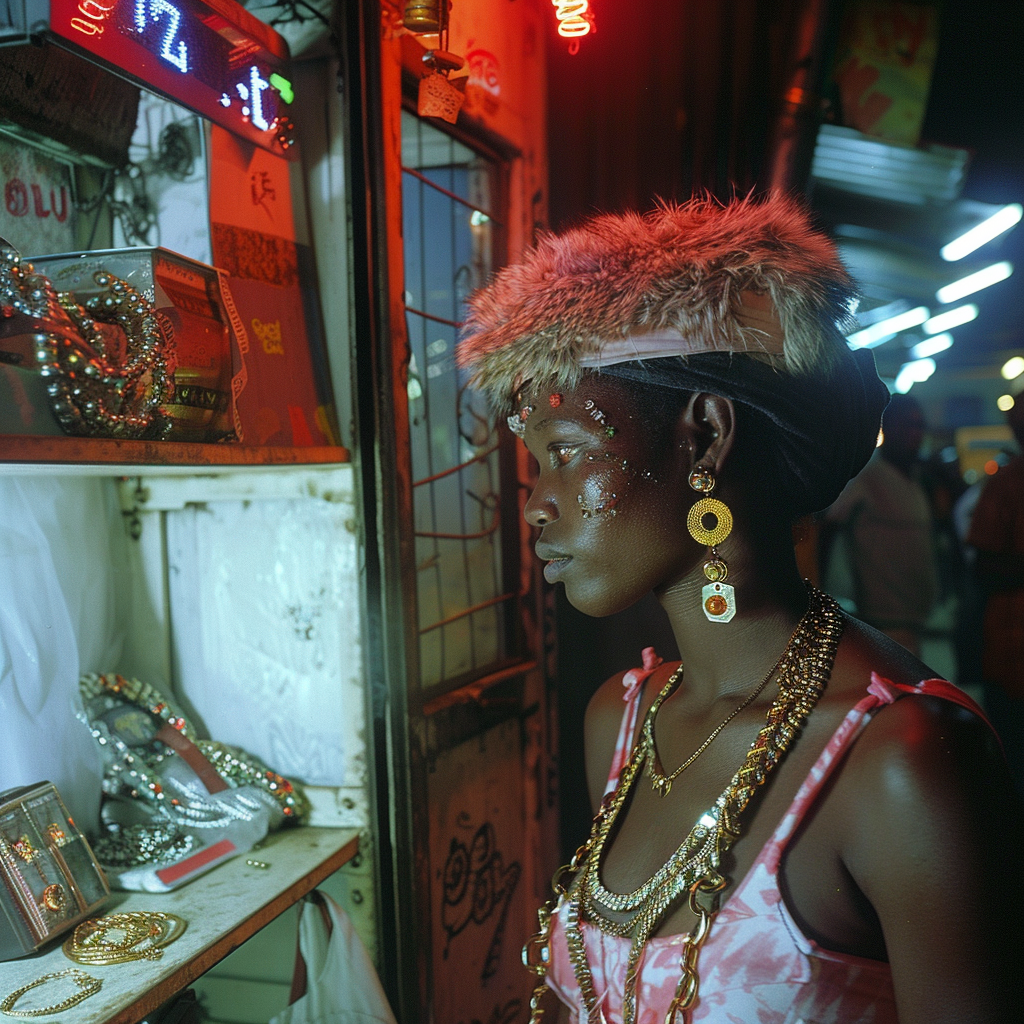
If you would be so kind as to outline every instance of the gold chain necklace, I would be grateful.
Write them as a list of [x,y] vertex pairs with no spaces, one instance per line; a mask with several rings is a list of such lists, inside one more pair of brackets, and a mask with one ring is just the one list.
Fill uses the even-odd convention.
[[730,722],[756,699],[778,669],[782,661],[781,656],[757,686],[736,709],[731,712],[681,765],[670,774],[665,774],[657,749],[654,733],[656,717],[663,703],[676,689],[683,676],[682,663],[672,675],[653,703],[644,720],[640,740],[644,744],[646,759],[646,770],[655,791],[662,797],[669,795],[673,783],[687,768],[691,766]]
[[[27,1018],[51,1015],[69,1009],[100,990],[103,981],[75,968],[71,968],[48,973],[12,992],[0,1002],[0,1012],[10,1016]],[[46,985],[49,981],[68,977],[78,990],[62,1000],[53,1004],[26,1010],[15,1009],[15,1005],[21,997],[31,990]]]
[[[669,776],[664,776],[654,739],[654,724],[661,706],[682,679],[683,669],[682,665],[675,671],[653,702],[644,719],[638,744],[640,748],[646,771],[656,792],[663,796],[667,795],[674,780],[700,756],[731,720],[751,704],[780,669],[793,642],[792,636],[784,652],[744,701],[718,725],[689,758]],[[619,912],[636,912],[656,889],[664,884],[673,867],[671,858],[658,872],[637,889],[627,894],[618,894],[606,889],[601,882],[598,869],[587,873],[583,880],[588,901],[601,904],[611,910]],[[712,837],[702,828],[695,838],[707,841]],[[631,926],[627,926],[622,934],[631,935]],[[616,927],[615,923],[607,922],[609,932]]]
[[[717,872],[722,856],[741,835],[741,818],[755,792],[790,747],[828,681],[844,623],[836,601],[809,585],[809,605],[777,665],[779,692],[767,714],[765,724],[745,756],[744,761],[714,805],[700,817],[675,853],[641,889],[625,897],[605,891],[598,878],[601,856],[612,827],[647,759],[646,744],[638,741],[621,773],[617,787],[604,801],[595,818],[589,840],[577,852],[570,865],[556,874],[555,896],[568,902],[567,946],[585,1006],[588,1024],[602,1024],[604,1019],[586,955],[582,922],[591,921],[604,931],[631,940],[623,998],[623,1024],[635,1024],[638,964],[645,944],[670,907],[687,893],[698,920],[693,932],[684,938],[681,959],[681,977],[669,1013],[669,1022],[696,1005],[698,990],[696,959],[717,909],[718,897],[728,882]],[[525,946],[523,956],[527,967],[544,977],[549,959],[550,925],[553,905],[539,911],[541,930]],[[604,913],[641,892],[645,895],[632,908],[632,917],[623,922],[610,921]],[[531,999],[531,1024],[541,1020],[540,999],[547,985],[542,981]],[[567,873],[575,875],[567,889],[562,880]],[[700,897],[710,897],[710,910],[701,904]]]
[[163,956],[164,948],[181,936],[187,926],[185,921],[176,915],[163,912],[136,911],[113,914],[80,923],[63,945],[65,955],[79,963],[97,965],[109,965],[142,959],[157,960]]

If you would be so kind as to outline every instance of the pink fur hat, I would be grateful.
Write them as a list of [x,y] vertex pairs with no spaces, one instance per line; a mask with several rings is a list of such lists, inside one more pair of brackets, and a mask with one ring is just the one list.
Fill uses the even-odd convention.
[[778,193],[764,200],[738,199],[724,205],[711,198],[697,198],[683,204],[664,203],[646,215],[634,213],[601,215],[559,235],[546,235],[517,263],[501,270],[491,283],[471,296],[457,359],[498,408],[506,409],[526,379],[542,379],[556,386],[574,386],[583,370],[621,362],[709,352],[744,353],[793,375],[829,369],[845,346],[842,330],[850,321],[855,287],[829,238],[813,227],[806,211],[797,201]]

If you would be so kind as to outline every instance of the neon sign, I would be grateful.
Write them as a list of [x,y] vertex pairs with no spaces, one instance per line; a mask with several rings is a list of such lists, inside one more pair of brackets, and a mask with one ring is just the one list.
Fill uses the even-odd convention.
[[292,147],[291,126],[286,107],[295,99],[288,76],[288,51],[285,39],[232,0],[49,0],[49,36],[56,42],[83,54],[118,74],[162,94],[258,145],[282,155]]
[[[185,74],[189,69],[187,48],[185,42],[177,38],[180,27],[181,17],[180,11],[167,0],[135,0],[135,24],[139,34],[145,34],[150,23],[165,22],[165,29],[159,55]],[[176,52],[173,48],[176,42],[177,46]]]
[[593,14],[590,10],[589,0],[552,0],[558,25],[557,31],[559,35],[570,40],[570,52],[577,52],[579,44],[579,39],[593,31]]

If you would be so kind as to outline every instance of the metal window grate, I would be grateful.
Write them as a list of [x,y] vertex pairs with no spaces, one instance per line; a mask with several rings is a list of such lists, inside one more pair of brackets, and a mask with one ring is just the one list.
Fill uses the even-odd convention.
[[402,125],[403,209],[407,324],[411,351],[408,386],[420,646],[421,686],[429,687],[495,663],[508,653],[503,604],[515,596],[504,591],[501,552],[501,505],[497,436],[482,398],[467,389],[455,366],[455,348],[464,299],[491,273],[494,223],[490,210],[494,165],[451,137],[406,113]]

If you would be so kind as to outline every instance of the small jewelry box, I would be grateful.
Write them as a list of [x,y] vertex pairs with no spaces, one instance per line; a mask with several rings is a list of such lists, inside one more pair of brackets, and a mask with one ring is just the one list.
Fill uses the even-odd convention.
[[0,961],[13,959],[32,952],[93,914],[109,897],[109,885],[87,841],[72,820],[55,786],[48,781],[0,792]]

